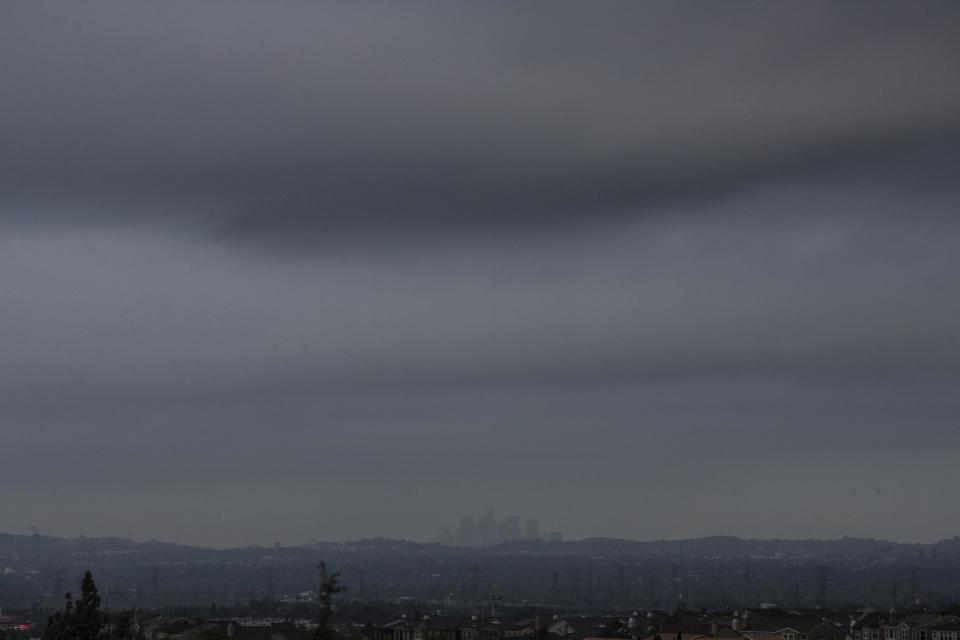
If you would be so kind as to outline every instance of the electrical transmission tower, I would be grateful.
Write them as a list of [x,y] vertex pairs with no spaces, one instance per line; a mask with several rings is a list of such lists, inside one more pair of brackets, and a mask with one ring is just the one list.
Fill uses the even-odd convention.
[[821,608],[825,607],[828,594],[829,576],[829,566],[822,565],[817,567],[817,608]]
[[628,585],[624,565],[620,565],[618,568],[618,585],[620,604],[624,607],[628,606],[630,598]]
[[678,608],[683,602],[683,594],[681,568],[678,562],[672,564],[673,579],[675,587],[675,596]]
[[571,602],[575,605],[580,606],[582,599],[580,584],[581,573],[579,569],[574,569],[570,571],[571,591]]
[[918,579],[918,566],[911,566],[910,569],[911,601],[911,605],[915,606],[919,604]]
[[745,606],[749,605],[752,599],[752,565],[751,560],[748,556],[744,561],[744,586],[743,603]]

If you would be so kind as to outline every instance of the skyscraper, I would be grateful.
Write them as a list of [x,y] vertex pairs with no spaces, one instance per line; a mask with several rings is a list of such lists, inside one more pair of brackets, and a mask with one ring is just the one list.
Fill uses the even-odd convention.
[[480,545],[485,546],[496,544],[497,538],[495,515],[493,507],[488,505],[483,515],[478,520],[477,525],[478,541]]
[[456,532],[456,544],[463,546],[472,546],[477,544],[477,529],[473,516],[468,514],[463,516]]
[[529,519],[526,523],[526,538],[529,540],[535,540],[539,539],[540,535],[539,528],[539,524],[538,520],[534,519]]
[[521,538],[521,520],[519,516],[507,516],[505,519],[503,529],[503,540],[517,540]]

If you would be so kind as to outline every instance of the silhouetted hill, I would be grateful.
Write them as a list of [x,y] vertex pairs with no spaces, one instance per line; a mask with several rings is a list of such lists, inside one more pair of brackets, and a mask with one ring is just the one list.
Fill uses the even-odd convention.
[[598,537],[566,542],[515,541],[488,548],[466,548],[382,538],[292,546],[254,546],[220,549],[154,541],[140,542],[118,537],[63,538],[41,535],[0,534],[0,606],[58,606],[65,590],[73,590],[84,569],[92,569],[116,607],[164,607],[238,603],[277,594],[297,600],[316,590],[316,564],[322,559],[342,575],[350,599],[436,599],[477,602],[496,594],[504,600],[554,606],[674,607],[680,602],[691,607],[726,607],[771,602],[814,607],[820,573],[827,571],[830,603],[873,603],[881,607],[902,606],[916,599],[936,604],[960,599],[955,577],[960,569],[960,539],[954,538],[931,544],[908,544],[864,538],[788,540],[748,539],[729,536],[643,541]]

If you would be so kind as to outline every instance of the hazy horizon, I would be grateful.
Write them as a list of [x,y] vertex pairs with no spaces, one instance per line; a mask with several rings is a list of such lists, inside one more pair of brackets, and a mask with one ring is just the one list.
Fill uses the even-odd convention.
[[[71,534],[46,532],[28,529],[20,531],[0,531],[0,535],[37,536],[67,540],[121,539],[136,544],[147,544],[151,543],[170,544],[219,550],[227,550],[254,547],[270,548],[279,545],[286,548],[308,547],[313,545],[358,543],[367,540],[385,540],[418,544],[437,544],[435,539],[413,539],[383,535],[362,535],[352,538],[330,539],[310,539],[299,542],[257,541],[242,544],[224,545],[207,544],[200,542],[195,542],[112,534]],[[671,542],[681,542],[717,538],[733,538],[745,541],[774,542],[803,542],[807,541],[832,542],[848,539],[877,541],[903,545],[931,545],[956,539],[957,535],[933,540],[893,540],[872,536],[854,536],[842,535],[831,537],[777,537],[745,536],[732,534],[710,533],[701,535],[672,538],[633,538],[597,535],[574,538],[566,537],[560,542],[551,542],[541,539],[534,540],[520,539],[513,541],[504,541],[518,543],[535,542],[546,544],[580,543],[587,540],[596,539],[642,543]],[[474,546],[464,548],[479,549],[488,549],[492,547]],[[447,546],[457,547],[461,545],[452,544]]]

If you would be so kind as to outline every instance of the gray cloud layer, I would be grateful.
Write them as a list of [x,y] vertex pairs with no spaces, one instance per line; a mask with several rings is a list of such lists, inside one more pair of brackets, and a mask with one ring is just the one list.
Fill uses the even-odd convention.
[[126,221],[145,202],[187,225],[270,241],[361,234],[496,233],[504,229],[545,229],[643,216],[666,206],[725,196],[792,179],[865,182],[875,188],[955,190],[956,148],[960,131],[960,84],[954,81],[960,13],[948,4],[807,4],[797,7],[733,4],[718,10],[682,5],[612,5],[601,12],[572,4],[549,12],[500,3],[482,8],[292,5],[285,7],[177,3],[156,8],[113,3],[99,13],[41,4],[5,8],[2,185],[16,217],[18,196],[72,202],[70,218],[99,219],[107,211]]
[[[958,482],[955,386],[959,378],[960,173],[960,13],[954,3],[588,4],[437,6],[194,3],[73,5],[35,2],[0,6],[0,428],[20,456],[0,468],[0,527],[167,537],[216,544],[387,534],[427,537],[438,524],[487,501],[555,523],[575,535],[876,535],[912,540],[954,535],[960,520],[943,509],[943,487]],[[92,499],[97,524],[77,524],[78,495]],[[797,519],[790,504],[812,505],[816,518]],[[905,478],[880,472],[892,466],[922,470]]]

